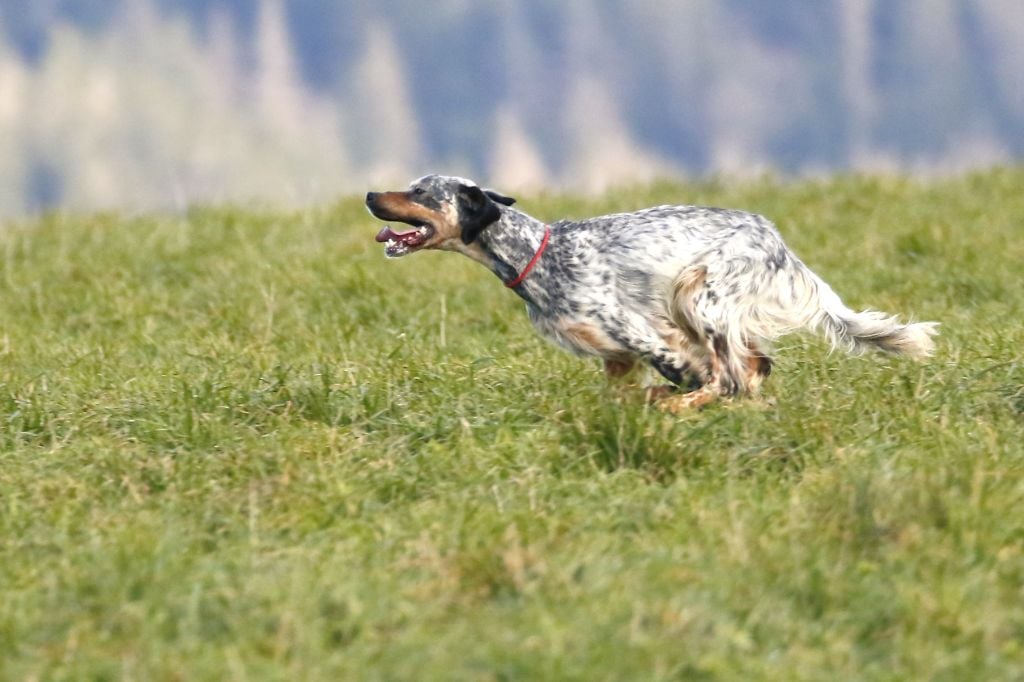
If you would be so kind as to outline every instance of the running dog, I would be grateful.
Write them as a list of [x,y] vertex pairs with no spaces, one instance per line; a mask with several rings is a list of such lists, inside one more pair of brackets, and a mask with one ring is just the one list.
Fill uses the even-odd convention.
[[386,225],[376,236],[390,258],[400,257],[426,248],[460,252],[487,267],[526,302],[529,318],[540,333],[576,354],[602,357],[608,376],[621,377],[645,360],[672,384],[649,391],[648,398],[676,414],[725,397],[755,393],[773,366],[767,352],[771,340],[800,329],[820,330],[834,346],[856,354],[870,348],[919,358],[933,353],[937,322],[902,324],[894,317],[873,311],[855,312],[844,305],[836,293],[791,252],[771,222],[759,215],[736,210],[691,206],[665,206],[580,220],[563,220],[548,225],[512,207],[515,200],[461,178],[430,174],[413,182],[407,191],[368,192],[365,206],[380,220],[407,224],[414,229],[398,232]]

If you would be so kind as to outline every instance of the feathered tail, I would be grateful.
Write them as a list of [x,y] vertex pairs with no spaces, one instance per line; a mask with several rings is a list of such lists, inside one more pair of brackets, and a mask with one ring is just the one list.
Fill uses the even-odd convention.
[[856,312],[847,307],[829,285],[803,265],[800,273],[804,290],[802,310],[804,314],[803,326],[821,330],[834,346],[856,354],[872,348],[890,353],[920,358],[932,355],[935,345],[932,338],[937,332],[937,322],[901,323],[897,317],[870,310]]

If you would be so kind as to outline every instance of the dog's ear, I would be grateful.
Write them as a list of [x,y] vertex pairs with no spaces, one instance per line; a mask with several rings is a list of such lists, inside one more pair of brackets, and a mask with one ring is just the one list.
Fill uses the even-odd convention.
[[501,194],[492,190],[487,189],[483,192],[492,200],[506,206],[511,206],[516,203],[516,199]]
[[461,231],[461,238],[464,244],[471,244],[486,227],[500,219],[501,211],[488,194],[476,186],[461,185],[458,190],[457,201]]

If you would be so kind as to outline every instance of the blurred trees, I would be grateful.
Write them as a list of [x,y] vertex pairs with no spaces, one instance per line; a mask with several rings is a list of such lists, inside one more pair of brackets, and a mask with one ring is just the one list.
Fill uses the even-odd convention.
[[309,201],[438,169],[491,179],[514,188],[558,182],[589,189],[676,172],[755,172],[769,167],[791,172],[849,167],[950,168],[1024,156],[1024,5],[1017,0],[784,0],[658,1],[446,0],[425,4],[402,0],[259,0],[70,0],[34,3],[0,0],[0,216],[60,204],[79,207],[182,205],[190,201],[259,198],[268,201]]

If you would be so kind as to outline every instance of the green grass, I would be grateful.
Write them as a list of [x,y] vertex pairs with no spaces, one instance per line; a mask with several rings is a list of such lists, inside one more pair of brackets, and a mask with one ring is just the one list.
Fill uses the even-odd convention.
[[387,262],[372,239],[377,227],[355,199],[297,214],[223,207],[197,209],[183,217],[52,216],[0,232],[0,678],[13,680],[432,679],[445,680],[1022,679],[1024,670],[1024,170],[1006,169],[933,182],[853,177],[799,183],[659,185],[613,192],[601,198],[521,197],[523,207],[548,220],[671,202],[717,204],[763,212],[776,220],[790,245],[854,307],[869,306],[943,324],[936,358],[927,362],[830,354],[821,340],[796,336],[782,340],[764,402],[725,403],[678,419],[645,407],[640,397],[608,387],[597,362],[567,356],[534,335],[517,298],[470,260],[435,252]]

